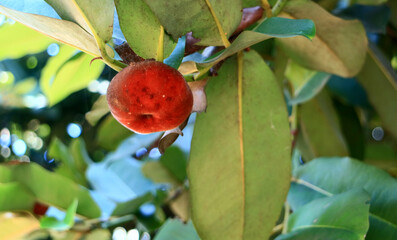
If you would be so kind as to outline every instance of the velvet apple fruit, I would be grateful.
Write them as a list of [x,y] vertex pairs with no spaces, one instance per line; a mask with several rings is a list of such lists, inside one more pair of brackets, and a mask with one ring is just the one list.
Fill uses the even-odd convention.
[[193,95],[183,76],[175,69],[163,63],[154,61],[144,61],[131,64],[118,73],[112,80],[107,91],[107,101],[111,112],[115,119],[129,129],[135,132],[145,134],[173,129],[177,127],[186,120],[192,111],[193,101]]

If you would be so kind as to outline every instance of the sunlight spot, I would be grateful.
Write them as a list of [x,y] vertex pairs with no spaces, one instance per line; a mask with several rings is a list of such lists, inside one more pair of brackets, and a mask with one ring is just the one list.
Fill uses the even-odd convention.
[[23,140],[19,139],[15,141],[12,145],[12,151],[13,151],[15,155],[19,156],[23,156],[25,153],[27,149],[27,145],[26,144]]
[[139,231],[136,229],[132,229],[128,231],[127,236],[127,240],[139,240]]
[[82,132],[82,129],[80,125],[75,123],[72,123],[68,124],[67,128],[67,132],[70,137],[75,138],[76,138],[80,136]]
[[383,139],[384,135],[384,131],[382,127],[375,127],[372,131],[372,135],[373,139],[377,141],[381,141]]
[[156,208],[154,204],[150,203],[146,203],[144,204],[139,208],[139,212],[145,217],[149,217],[153,215],[154,215],[155,211],[156,213]]
[[113,232],[112,237],[113,240],[125,240],[127,236],[127,231],[122,227],[116,227]]

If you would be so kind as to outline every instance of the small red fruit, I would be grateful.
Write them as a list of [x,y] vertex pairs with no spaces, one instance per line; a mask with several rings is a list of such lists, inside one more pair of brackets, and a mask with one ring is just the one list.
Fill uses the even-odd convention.
[[41,216],[45,215],[45,214],[49,207],[48,205],[40,203],[41,202],[35,202],[34,208],[33,211],[34,214]]
[[190,115],[193,104],[193,95],[183,76],[175,69],[163,63],[154,61],[144,61],[142,62],[134,63],[125,68],[116,75],[112,80],[107,91],[107,101],[111,112],[117,121],[134,132],[145,134],[149,133],[169,130],[178,127]]

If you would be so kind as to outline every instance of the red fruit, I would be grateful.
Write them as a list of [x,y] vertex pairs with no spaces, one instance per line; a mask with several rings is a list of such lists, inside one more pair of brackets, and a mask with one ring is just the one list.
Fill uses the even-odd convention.
[[134,63],[120,71],[113,79],[110,84],[107,91],[107,99],[112,115],[124,126],[135,132],[144,134],[173,129],[179,126],[190,115],[193,104],[193,95],[183,76],[175,69],[163,63],[154,61],[145,61]]
[[46,211],[48,210],[49,206],[41,203],[39,202],[35,202],[34,208],[33,211],[34,214],[42,216],[45,215]]

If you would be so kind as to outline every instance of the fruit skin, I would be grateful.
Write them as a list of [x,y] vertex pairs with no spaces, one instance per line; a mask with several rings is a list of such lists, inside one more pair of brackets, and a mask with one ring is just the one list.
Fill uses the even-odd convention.
[[35,202],[34,208],[33,211],[34,214],[41,216],[45,215],[45,214],[49,207],[48,205],[38,202]]
[[122,125],[135,132],[145,134],[173,129],[179,126],[190,115],[193,104],[193,95],[183,76],[175,69],[163,63],[154,61],[144,61],[142,62],[134,63],[125,68],[116,75],[112,80],[107,91],[107,99],[110,110],[112,114]]

